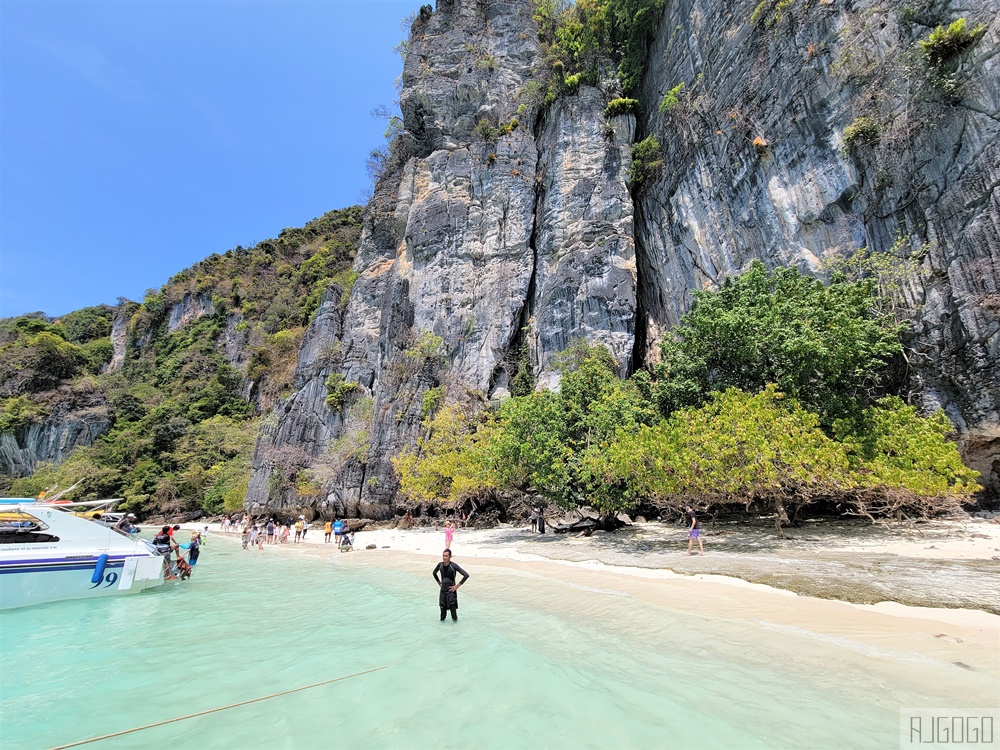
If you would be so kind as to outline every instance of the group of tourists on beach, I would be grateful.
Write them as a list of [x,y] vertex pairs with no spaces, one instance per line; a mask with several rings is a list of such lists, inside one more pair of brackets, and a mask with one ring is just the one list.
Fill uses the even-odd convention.
[[[221,522],[221,530],[223,534],[240,533],[243,549],[248,549],[255,546],[262,551],[265,545],[287,543],[291,537],[294,543],[305,542],[309,527],[304,515],[300,515],[294,523],[289,516],[283,522],[272,516],[265,519],[256,520],[246,514],[239,519],[225,515]],[[353,539],[347,522],[338,519],[324,523],[324,543],[329,543],[332,535],[341,551],[353,548]]]

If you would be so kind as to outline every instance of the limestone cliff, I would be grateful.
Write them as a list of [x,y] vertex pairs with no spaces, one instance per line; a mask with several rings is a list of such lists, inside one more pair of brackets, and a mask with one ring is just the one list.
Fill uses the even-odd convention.
[[[821,275],[823,258],[863,247],[886,252],[903,236],[911,249],[923,248],[917,282],[904,289],[912,321],[910,382],[926,408],[943,407],[964,437],[966,459],[996,491],[1000,466],[1000,198],[1000,66],[995,58],[1000,45],[997,0],[892,6],[869,2],[791,3],[779,17],[774,3],[726,2],[669,1],[642,86],[642,134],[659,134],[668,166],[640,198],[637,236],[647,356],[653,355],[656,337],[679,319],[690,302],[690,290],[714,286],[758,257],[770,265],[795,263]],[[933,84],[917,55],[917,40],[959,16],[989,23],[984,37],[948,71],[960,89],[952,94]],[[849,149],[842,134],[861,115],[884,123],[876,141]],[[672,111],[662,112],[658,102],[679,83],[689,92]],[[756,24],[748,21],[760,7]]]
[[[330,328],[310,328],[300,352],[299,369],[314,373],[279,411],[276,426],[260,437],[248,502],[252,507],[273,503],[376,516],[388,514],[397,483],[388,459],[414,440],[420,423],[422,393],[441,386],[454,398],[490,398],[504,395],[523,339],[527,336],[535,372],[549,382],[551,357],[578,336],[606,344],[628,372],[634,346],[636,282],[631,199],[625,184],[635,123],[629,115],[605,129],[602,114],[608,95],[591,86],[541,112],[526,94],[541,58],[530,2],[439,2],[434,13],[416,20],[403,74],[404,154],[395,179],[384,179],[369,211],[355,267],[360,274],[347,305],[341,341]],[[289,491],[276,498],[274,476],[287,475],[298,466],[309,466],[327,478],[328,496],[306,500]],[[334,371],[358,386],[339,415],[325,405],[324,381]],[[339,361],[315,368],[316,336],[339,350]],[[371,420],[361,428],[348,426],[359,418],[366,397]],[[308,443],[290,436],[310,434]]]
[[[1000,227],[997,48],[999,2],[920,3],[893,9],[867,2],[821,0],[817,3],[698,0],[668,0],[638,96],[640,118],[624,114],[606,123],[603,106],[617,94],[614,80],[580,88],[544,107],[528,95],[542,67],[531,1],[442,0],[415,21],[402,79],[403,132],[370,206],[355,267],[359,275],[346,302],[332,289],[299,348],[296,393],[278,407],[259,438],[247,504],[379,517],[391,513],[396,483],[389,459],[418,435],[423,394],[441,387],[455,400],[503,397],[524,341],[540,386],[557,387],[550,359],[577,336],[607,345],[626,373],[656,357],[656,341],[687,310],[693,289],[713,287],[758,257],[771,266],[794,263],[822,275],[824,258],[864,247],[883,252],[898,242],[920,249],[918,277],[903,291],[913,320],[909,380],[926,407],[943,406],[965,438],[966,457],[995,489],[1000,458],[1000,325],[997,283]],[[957,86],[943,91],[916,71],[915,42],[934,27],[962,15],[988,24],[987,33],[948,70]],[[633,140],[653,134],[662,143],[664,168],[639,186],[627,184]],[[880,138],[847,146],[842,133],[862,114],[884,123]],[[324,487],[320,495],[302,496],[290,488],[290,477],[309,469]],[[679,91],[676,104],[660,105],[669,91]]]

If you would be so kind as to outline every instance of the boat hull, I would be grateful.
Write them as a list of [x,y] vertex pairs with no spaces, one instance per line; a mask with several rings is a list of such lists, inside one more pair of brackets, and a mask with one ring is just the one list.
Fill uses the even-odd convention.
[[44,557],[27,556],[17,559],[0,560],[0,609],[8,609],[67,599],[82,599],[131,594],[163,584],[163,572],[162,559],[154,555],[109,555],[103,562],[100,556],[82,556]]

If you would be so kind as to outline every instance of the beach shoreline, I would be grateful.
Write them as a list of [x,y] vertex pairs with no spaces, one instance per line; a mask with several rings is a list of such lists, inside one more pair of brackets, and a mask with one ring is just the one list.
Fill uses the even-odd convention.
[[[511,575],[543,578],[596,597],[617,596],[699,617],[762,629],[803,642],[833,643],[861,658],[897,662],[929,660],[975,672],[995,686],[1000,701],[1000,616],[982,608],[915,606],[888,598],[877,602],[863,603],[797,593],[784,588],[710,572],[675,571],[672,567],[709,562],[713,555],[710,543],[703,559],[676,552],[670,566],[630,565],[603,560],[594,539],[542,539],[524,529],[505,527],[486,530],[458,529],[453,542],[454,558],[472,573],[471,587],[477,577]],[[322,529],[312,528],[304,542],[265,546],[263,553],[248,549],[248,554],[296,554],[317,556],[329,564],[400,570],[428,577],[443,548],[444,532],[423,527],[409,530],[381,529],[357,532],[353,552],[339,553],[334,543],[324,544]],[[952,544],[962,544],[966,558],[999,568],[990,545],[1000,546],[1000,526],[989,532],[967,544],[968,529],[945,526],[937,530],[955,535]],[[880,555],[896,555],[888,548],[904,552],[898,559],[912,563],[912,542],[903,539],[892,543],[873,537],[868,544]],[[209,524],[209,546],[218,536],[239,543],[239,534],[221,535],[218,524]],[[761,557],[718,551],[717,558],[741,558],[743,563],[755,564]],[[808,555],[837,555],[837,547],[830,546],[821,551],[809,550]],[[924,550],[933,565],[941,563],[932,550]],[[936,585],[947,587],[948,568]],[[578,542],[583,552],[569,556]],[[185,527],[204,528],[196,522]]]
[[[660,522],[636,524],[614,532],[597,532],[591,537],[531,533],[527,527],[505,525],[489,529],[458,529],[451,546],[456,555],[476,559],[506,559],[528,562],[544,561],[598,566],[646,577],[687,577],[697,580],[723,579],[732,585],[760,585],[770,590],[870,606],[885,602],[918,607],[979,610],[1000,616],[1000,523],[939,521],[915,527],[909,525],[840,527],[835,524],[820,524],[792,532],[783,539],[759,529],[709,527],[704,534],[706,555],[688,555],[685,531]],[[417,526],[411,529],[378,528],[356,532],[354,551],[391,550],[438,557],[445,544],[444,530]],[[290,548],[323,545],[323,528],[311,528],[304,542],[276,545]],[[209,524],[210,533],[219,534],[219,524]]]

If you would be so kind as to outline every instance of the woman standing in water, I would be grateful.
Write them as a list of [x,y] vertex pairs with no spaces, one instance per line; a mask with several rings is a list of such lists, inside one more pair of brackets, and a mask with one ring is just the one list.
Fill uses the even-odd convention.
[[[449,610],[453,621],[457,621],[458,600],[457,595],[458,588],[466,582],[470,575],[460,567],[451,561],[451,549],[445,549],[442,554],[442,562],[438,563],[433,572],[433,577],[440,587],[439,599],[440,615],[440,620],[444,621]],[[463,580],[456,582],[457,575],[461,575]]]

